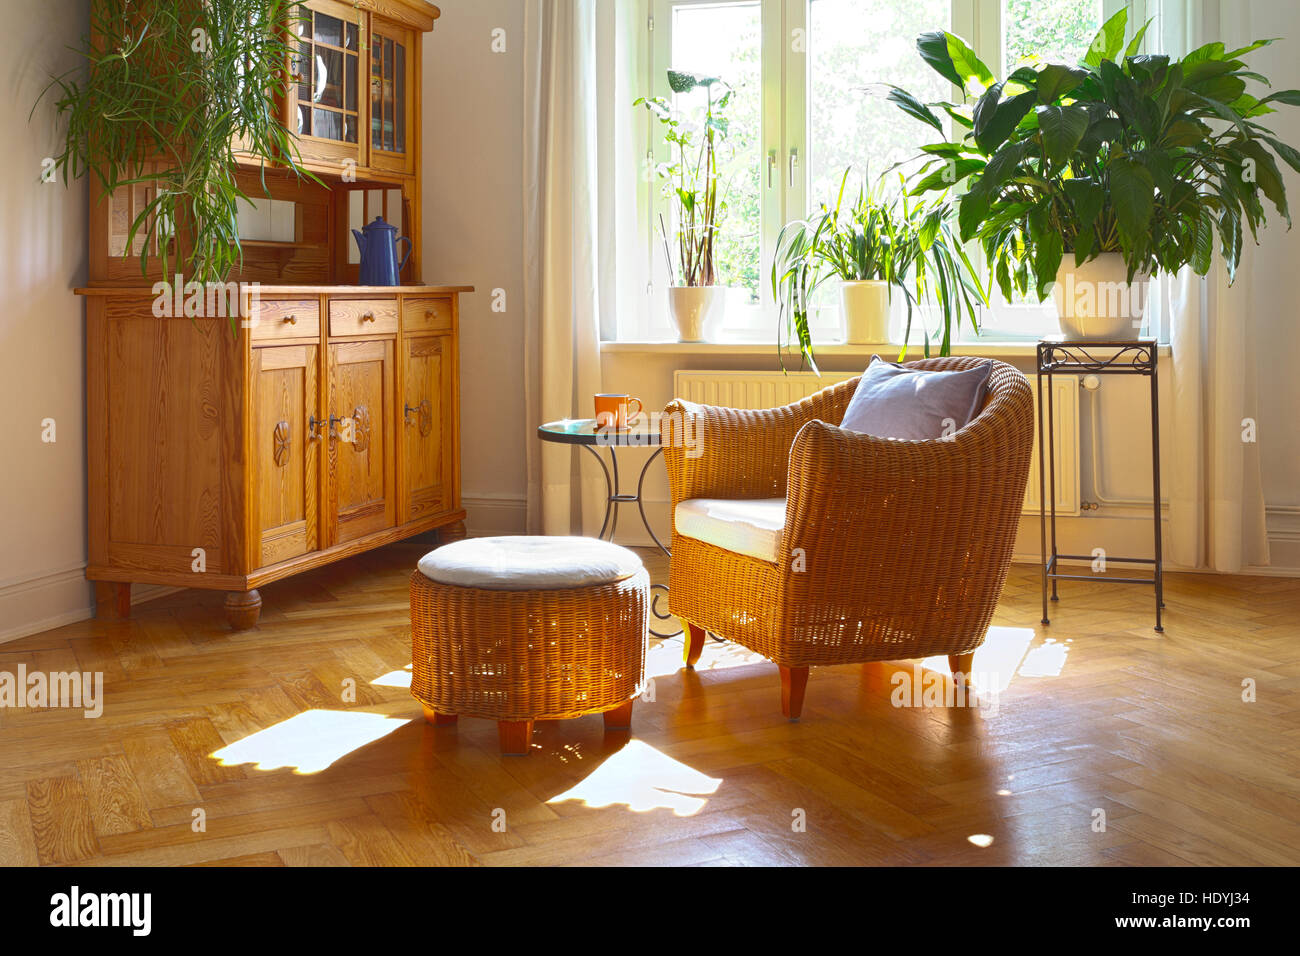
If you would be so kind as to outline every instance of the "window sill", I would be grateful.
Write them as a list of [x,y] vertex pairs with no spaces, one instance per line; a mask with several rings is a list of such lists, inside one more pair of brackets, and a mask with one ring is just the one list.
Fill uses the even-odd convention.
[[[722,343],[706,342],[690,343],[671,341],[645,342],[615,341],[603,341],[600,346],[602,353],[718,355],[744,355],[769,356],[776,350],[773,343]],[[1036,356],[1037,343],[1026,341],[989,341],[974,343],[959,343],[952,346],[952,355],[959,356],[1006,358],[1032,358]],[[815,354],[821,356],[840,356],[868,358],[877,354],[891,359],[896,358],[901,346],[891,343],[872,345],[829,343],[815,346]],[[922,358],[924,354],[920,346],[915,344],[908,349],[908,359]],[[1163,344],[1158,347],[1160,356],[1169,356],[1169,346]],[[786,349],[786,355],[798,359],[799,351]]]

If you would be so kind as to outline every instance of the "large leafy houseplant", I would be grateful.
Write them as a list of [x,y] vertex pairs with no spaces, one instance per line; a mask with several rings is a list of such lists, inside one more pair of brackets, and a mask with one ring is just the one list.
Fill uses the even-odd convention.
[[[1126,44],[1127,13],[1123,9],[1105,23],[1080,63],[1021,67],[999,82],[962,39],[945,32],[924,33],[916,43],[924,61],[963,91],[964,101],[926,104],[895,86],[889,96],[902,110],[934,128],[943,138],[922,148],[928,159],[914,193],[965,186],[957,218],[962,241],[978,238],[999,287],[1009,300],[1013,290],[1046,298],[1064,260],[1080,265],[1106,252],[1121,255],[1130,284],[1138,273],[1174,272],[1189,264],[1201,276],[1211,269],[1216,237],[1230,279],[1240,261],[1244,223],[1254,237],[1265,218],[1264,197],[1290,222],[1284,185],[1275,155],[1300,172],[1300,153],[1276,137],[1258,118],[1274,111],[1270,104],[1300,105],[1300,91],[1286,90],[1256,97],[1247,82],[1268,83],[1266,78],[1248,69],[1241,57],[1273,41],[1261,40],[1230,52],[1221,41],[1207,44],[1179,59],[1139,53],[1147,25]],[[936,107],[952,119],[958,138],[948,139]]]
[[[937,307],[940,325],[932,337],[938,341],[940,354],[949,355],[954,328],[965,315],[973,330],[978,332],[976,302],[987,303],[987,297],[953,227],[951,202],[945,198],[916,201],[902,191],[887,201],[884,197],[884,176],[868,191],[864,185],[848,207],[843,200],[851,169],[845,171],[834,209],[823,208],[811,218],[788,223],[779,234],[771,274],[772,293],[778,304],[778,354],[783,357],[786,342],[797,342],[804,362],[816,370],[809,318],[815,293],[824,282],[834,277],[846,282],[880,280],[903,295],[908,310],[903,355],[911,338],[915,307],[928,302]],[[927,328],[922,338],[925,355],[930,355],[931,336]]]
[[301,17],[295,0],[206,0],[202,3],[178,3],[173,0],[93,0],[90,32],[79,49],[86,61],[83,69],[56,78],[50,88],[58,90],[57,112],[67,122],[60,153],[53,158],[66,183],[90,172],[108,196],[121,187],[148,184],[151,194],[129,225],[126,249],[140,248],[141,272],[147,274],[149,250],[156,249],[167,277],[173,245],[189,281],[221,282],[241,260],[237,220],[240,203],[250,201],[236,178],[238,152],[283,160],[296,170],[296,143],[280,117],[274,98],[285,90],[290,52],[289,25]]
[[[674,283],[689,287],[713,286],[717,283],[716,250],[721,214],[718,151],[729,130],[725,111],[732,97],[732,89],[720,78],[670,70],[667,75],[670,89],[675,94],[686,94],[700,88],[705,91],[706,101],[702,124],[696,128],[686,121],[665,97],[639,98],[632,105],[645,107],[662,126],[670,158],[655,166],[655,175],[663,181],[663,193],[672,201],[676,214],[677,261],[675,266],[671,255],[667,256],[669,273]],[[660,227],[667,254],[668,237],[661,218]]]

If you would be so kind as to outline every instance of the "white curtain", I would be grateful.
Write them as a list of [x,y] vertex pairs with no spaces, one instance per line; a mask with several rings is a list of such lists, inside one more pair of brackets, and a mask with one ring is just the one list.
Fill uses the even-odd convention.
[[525,303],[525,385],[527,405],[528,530],[544,534],[597,533],[604,508],[605,484],[599,468],[587,454],[568,446],[539,443],[536,426],[562,418],[592,418],[593,394],[602,391],[599,342],[602,328],[612,329],[618,310],[644,307],[645,270],[638,258],[636,177],[624,173],[637,167],[637,135],[632,104],[636,96],[638,3],[591,0],[526,0],[523,146]]
[[[1251,295],[1251,243],[1247,240],[1235,283],[1230,286],[1222,263],[1217,257],[1209,276],[1202,280],[1188,270],[1156,280],[1151,299],[1153,327],[1168,329],[1172,355],[1171,382],[1172,407],[1165,419],[1172,425],[1171,458],[1163,470],[1169,501],[1168,560],[1179,565],[1230,572],[1270,563],[1259,452],[1251,424],[1257,420],[1256,318]],[[1213,0],[1140,0],[1130,3],[1131,30],[1153,18],[1144,49],[1179,56],[1216,39],[1233,48],[1255,40],[1251,30],[1250,3]]]

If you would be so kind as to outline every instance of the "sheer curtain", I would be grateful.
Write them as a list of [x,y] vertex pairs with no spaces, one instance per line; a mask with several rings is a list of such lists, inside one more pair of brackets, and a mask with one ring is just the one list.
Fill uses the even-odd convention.
[[591,418],[593,395],[601,390],[600,329],[613,327],[617,311],[644,307],[645,270],[638,253],[636,176],[637,134],[632,107],[638,73],[637,25],[644,23],[638,2],[607,3],[600,0],[525,0],[525,105],[523,141],[525,304],[525,388],[528,413],[526,441],[528,475],[527,520],[529,532],[551,534],[596,533],[604,507],[605,485],[598,466],[572,447],[539,443],[536,425],[561,418]]
[[[1230,572],[1270,563],[1259,449],[1249,426],[1258,416],[1256,351],[1257,333],[1251,286],[1252,243],[1246,241],[1236,283],[1230,285],[1218,255],[1209,276],[1202,280],[1186,268],[1177,276],[1162,276],[1152,285],[1152,319],[1169,332],[1172,357],[1171,392],[1172,462],[1166,463],[1169,491],[1169,560],[1180,565]],[[1130,0],[1130,30],[1136,30],[1148,18],[1154,20],[1147,34],[1146,51],[1181,55],[1215,39],[1235,48],[1253,40],[1249,2],[1230,0]]]

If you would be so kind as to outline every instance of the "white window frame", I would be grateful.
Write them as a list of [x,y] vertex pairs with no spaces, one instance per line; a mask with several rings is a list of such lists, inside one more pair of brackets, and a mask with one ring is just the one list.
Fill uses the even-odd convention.
[[[756,307],[739,307],[729,301],[727,312],[731,319],[721,332],[725,342],[772,342],[778,314],[768,277],[781,225],[806,214],[810,161],[808,134],[808,57],[792,42],[798,30],[807,36],[809,0],[647,0],[647,54],[643,84],[648,96],[672,97],[665,77],[671,62],[673,11],[678,7],[759,4],[762,19],[760,144],[763,167],[761,177],[760,304]],[[617,334],[621,341],[654,341],[672,338],[666,290],[670,281],[657,228],[659,214],[668,212],[667,200],[661,195],[661,180],[642,175],[643,207],[650,211],[645,229],[649,308],[618,318]],[[999,75],[1004,73],[1003,0],[951,0],[950,31],[969,40],[978,56]],[[997,302],[982,311],[980,342],[1030,341],[1056,328],[1050,301],[1039,305],[1013,305]],[[1041,327],[1033,335],[984,329],[986,321],[1026,310],[1042,313]],[[669,159],[659,124],[646,114],[647,166]],[[815,319],[814,340],[827,343],[839,328],[837,315]],[[1125,5],[1125,0],[1101,0],[1103,21]],[[957,341],[974,341],[965,322]],[[792,181],[791,162],[798,164]],[[913,346],[920,344],[914,328]],[[974,260],[979,249],[970,249]]]

